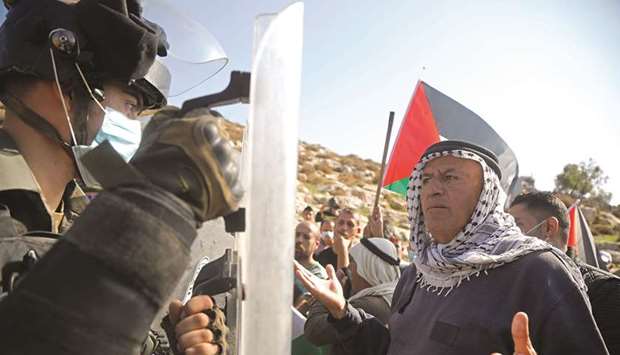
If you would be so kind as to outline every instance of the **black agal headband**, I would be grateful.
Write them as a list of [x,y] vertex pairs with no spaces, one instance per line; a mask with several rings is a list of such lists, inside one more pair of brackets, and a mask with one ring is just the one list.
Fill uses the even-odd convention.
[[391,265],[396,266],[400,265],[400,260],[391,256],[384,252],[374,244],[367,238],[362,238],[361,240],[361,244],[368,249],[371,253],[375,255],[387,263]]
[[438,153],[447,151],[460,150],[470,152],[482,158],[489,167],[497,174],[499,179],[501,180],[502,175],[497,156],[493,152],[486,148],[469,142],[454,140],[446,140],[434,144],[427,148],[422,157],[435,153]]

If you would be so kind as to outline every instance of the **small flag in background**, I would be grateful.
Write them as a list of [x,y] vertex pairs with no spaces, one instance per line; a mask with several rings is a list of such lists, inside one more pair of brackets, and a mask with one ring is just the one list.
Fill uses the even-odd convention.
[[466,141],[482,146],[494,152],[498,157],[500,167],[502,171],[502,186],[511,201],[515,193],[519,193],[516,181],[518,174],[518,162],[513,152],[501,137],[479,116],[456,101],[435,89],[423,81],[419,81],[417,85],[404,117],[393,148],[383,180],[383,186],[390,190],[406,196],[408,179],[415,165],[427,147],[439,141],[442,137],[446,139]]
[[569,209],[569,221],[570,225],[569,230],[568,247],[573,249],[577,258],[592,266],[599,267],[599,257],[594,239],[586,219],[577,203],[574,203]]

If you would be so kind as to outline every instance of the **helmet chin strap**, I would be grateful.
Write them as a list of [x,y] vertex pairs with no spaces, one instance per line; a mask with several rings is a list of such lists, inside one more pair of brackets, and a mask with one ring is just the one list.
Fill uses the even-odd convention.
[[64,96],[60,82],[57,69],[54,52],[54,49],[50,47],[49,51],[50,55],[50,60],[51,60],[54,77],[59,96],[70,132],[73,144],[74,145],[78,145],[77,141],[71,120],[66,103],[65,104]]
[[[66,120],[71,134],[72,141],[74,146],[79,145],[88,145],[88,121],[90,104],[91,100],[97,104],[101,110],[105,112],[105,110],[99,101],[95,96],[89,85],[87,80],[78,64],[74,63],[76,71],[78,72],[83,85],[73,85],[71,91],[72,102],[71,109],[71,116],[69,113],[60,82],[56,65],[54,49],[50,48],[50,57],[54,74],[55,81],[65,115]],[[71,117],[76,119],[72,122]]]
[[58,75],[53,48],[50,48],[50,58],[52,65],[56,87],[70,133],[71,141],[67,142],[55,127],[45,118],[27,106],[24,102],[12,94],[5,91],[0,92],[0,99],[8,109],[15,113],[22,121],[32,128],[58,144],[63,148],[75,162],[76,157],[72,148],[76,146],[85,145],[88,139],[87,121],[89,110],[89,105],[92,99],[103,109],[98,100],[96,100],[82,72],[76,63],[76,66],[84,85],[74,85],[71,91],[73,99],[71,112],[73,117],[80,118],[75,129],[71,120]]
[[0,98],[7,108],[13,112],[25,123],[32,128],[49,138],[53,141],[58,143],[63,149],[71,155],[71,145],[65,141],[56,128],[40,115],[31,109],[15,96],[6,92],[0,93]]
[[88,124],[87,126],[89,112],[90,98],[88,94],[82,85],[75,85],[71,92],[72,101],[71,108],[71,117],[78,118],[73,123],[74,145],[88,145]]

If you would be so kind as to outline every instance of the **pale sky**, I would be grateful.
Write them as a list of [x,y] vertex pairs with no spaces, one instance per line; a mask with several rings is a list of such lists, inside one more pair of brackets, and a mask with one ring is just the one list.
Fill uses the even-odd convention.
[[[353,154],[380,161],[388,111],[395,110],[398,128],[417,80],[422,79],[480,115],[500,134],[516,153],[522,175],[533,175],[539,189],[552,189],[555,177],[567,163],[576,163],[592,156],[610,177],[606,190],[614,194],[613,203],[620,204],[620,113],[620,0],[475,1],[397,1],[307,0],[305,4],[304,48],[301,108],[300,139],[323,145],[341,154]],[[250,70],[253,20],[257,14],[277,11],[291,2],[282,0],[173,0],[174,4],[208,28],[220,42],[230,59],[229,65],[218,75],[185,95],[170,100],[177,105],[185,99],[221,90],[227,84],[229,70]],[[238,105],[221,111],[230,119],[243,123],[247,116],[247,106]]]
[[[620,122],[620,2],[615,0],[587,1],[474,1],[393,1],[314,0],[305,2],[304,53],[302,87],[300,139],[321,144],[341,154],[353,153],[365,158],[380,160],[388,111],[395,110],[398,128],[416,82],[420,78],[463,104],[481,116],[503,137],[516,153],[522,175],[534,175],[538,188],[552,190],[554,179],[566,163],[577,163],[592,156],[610,177],[606,189],[614,194],[613,203],[620,204]],[[183,11],[190,12],[216,36],[232,61],[224,71],[183,98],[220,90],[225,86],[230,69],[250,69],[253,16],[258,13],[276,11],[290,2],[277,0],[259,1],[222,0],[202,2],[198,11],[190,6],[196,1],[176,0]],[[239,122],[245,122],[247,109],[241,106],[222,111],[230,118]]]

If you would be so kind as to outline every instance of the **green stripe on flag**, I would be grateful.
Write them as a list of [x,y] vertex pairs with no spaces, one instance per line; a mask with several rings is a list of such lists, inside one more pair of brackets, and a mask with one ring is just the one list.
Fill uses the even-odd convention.
[[403,196],[404,197],[406,197],[407,193],[407,188],[409,180],[409,177],[407,177],[385,186],[385,188],[389,190],[397,193]]

